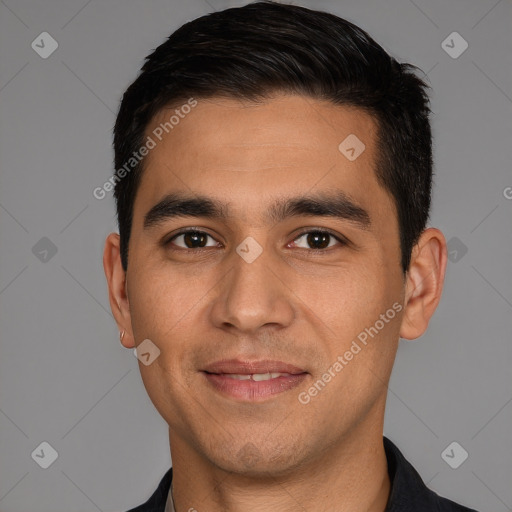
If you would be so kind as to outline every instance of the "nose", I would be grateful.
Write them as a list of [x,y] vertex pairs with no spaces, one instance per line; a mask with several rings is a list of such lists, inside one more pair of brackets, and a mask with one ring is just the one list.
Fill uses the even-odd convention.
[[275,261],[271,261],[271,256],[264,251],[257,259],[249,263],[237,254],[233,254],[233,265],[220,285],[220,290],[210,311],[212,323],[218,328],[235,330],[247,334],[255,334],[262,326],[278,328],[289,326],[295,317],[295,310],[293,306],[293,293],[286,283],[284,275],[280,275]]

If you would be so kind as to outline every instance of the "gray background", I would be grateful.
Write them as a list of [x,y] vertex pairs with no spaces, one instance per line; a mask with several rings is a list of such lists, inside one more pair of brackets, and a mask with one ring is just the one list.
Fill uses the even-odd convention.
[[[211,11],[245,3],[208,0],[101,1],[97,0],[0,0],[0,107],[1,111],[0,262],[1,344],[0,369],[0,511],[9,512],[120,511],[141,503],[151,494],[170,463],[166,424],[147,397],[132,350],[122,348],[109,306],[101,259],[105,236],[116,228],[112,196],[97,201],[91,192],[112,174],[111,130],[122,92],[136,76],[144,58],[182,23]],[[426,334],[418,341],[401,343],[390,385],[384,434],[393,439],[431,487],[439,493],[485,512],[512,510],[512,348],[511,339],[512,301],[512,178],[512,97],[512,5],[510,1],[482,0],[300,1],[296,3],[337,13],[363,27],[394,56],[421,66],[433,88],[432,97],[436,174],[431,225],[444,230],[451,252],[443,298]],[[45,440],[58,452],[58,459],[47,469],[42,469],[30,455]],[[455,440],[470,454],[458,469],[452,469],[440,455]],[[50,57],[42,59],[30,45],[45,30],[60,45]],[[458,58],[450,57],[441,44],[455,30],[470,44]],[[447,40],[456,52],[461,42]],[[58,252],[42,252],[50,247],[49,238]]]

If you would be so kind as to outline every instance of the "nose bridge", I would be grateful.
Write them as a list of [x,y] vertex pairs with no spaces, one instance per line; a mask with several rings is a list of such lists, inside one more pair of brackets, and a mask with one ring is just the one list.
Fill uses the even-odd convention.
[[293,310],[286,287],[281,280],[277,278],[278,272],[276,261],[272,256],[271,251],[258,249],[254,240],[249,237],[238,246],[236,251],[231,256],[231,262],[232,266],[221,286],[221,291],[212,310],[213,320],[217,327],[231,325],[242,331],[254,331],[266,324],[288,325],[293,318]]

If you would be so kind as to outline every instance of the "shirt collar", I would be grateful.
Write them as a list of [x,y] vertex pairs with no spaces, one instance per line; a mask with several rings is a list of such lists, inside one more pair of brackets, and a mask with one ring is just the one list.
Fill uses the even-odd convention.
[[172,489],[172,481],[168,493],[164,512],[175,512],[174,501],[173,502]]

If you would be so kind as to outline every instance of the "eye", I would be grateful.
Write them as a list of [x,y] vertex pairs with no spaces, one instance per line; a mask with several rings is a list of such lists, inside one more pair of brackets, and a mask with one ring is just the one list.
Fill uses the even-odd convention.
[[331,247],[336,244],[330,242],[338,241],[342,245],[347,245],[346,241],[330,232],[325,230],[316,229],[301,233],[294,241],[293,244],[298,247],[303,248],[317,250],[322,250]]
[[[184,230],[180,231],[164,242],[164,246],[171,246],[171,249],[178,247],[185,250],[195,250],[210,247],[219,247],[219,243],[209,234],[194,228]],[[347,241],[331,232],[323,229],[315,229],[300,233],[292,242],[293,246],[303,249],[319,250],[320,251],[330,248],[336,245],[336,241],[343,246],[347,245]],[[207,242],[209,238],[212,242]]]
[[[203,248],[215,246],[219,243],[215,242],[215,240],[213,244],[207,245],[208,238],[214,240],[212,236],[205,232],[194,229],[187,229],[189,230],[184,230],[176,234],[166,241],[164,245],[175,245],[184,249],[190,249],[190,250]],[[179,243],[174,242],[179,239],[181,239]]]

